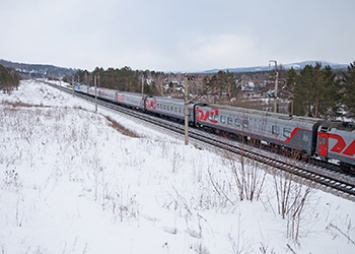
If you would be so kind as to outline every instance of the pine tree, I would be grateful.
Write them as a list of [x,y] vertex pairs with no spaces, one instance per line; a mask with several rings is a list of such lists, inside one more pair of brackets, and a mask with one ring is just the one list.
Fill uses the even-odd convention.
[[286,76],[286,89],[290,94],[291,103],[289,112],[290,112],[292,116],[295,112],[295,102],[294,104],[295,96],[295,87],[299,78],[297,73],[293,67],[291,67],[291,69],[287,71]]
[[14,70],[8,69],[5,67],[1,65],[0,66],[0,90],[1,90],[5,93],[6,93],[10,94],[13,90],[19,86],[19,76]]
[[295,88],[295,105],[297,105],[296,110],[296,114],[298,115],[302,115],[313,116],[313,108],[315,95],[314,74],[314,70],[313,66],[309,65],[306,65],[300,72],[299,81],[297,84]]
[[342,81],[343,91],[342,96],[342,100],[341,100],[344,105],[345,109],[347,112],[347,116],[350,117],[354,118],[355,116],[355,61],[349,65],[346,72],[344,74],[344,78]]
[[331,115],[333,115],[337,101],[337,95],[339,87],[337,84],[335,77],[336,76],[330,66],[322,68],[321,63],[316,63],[316,66],[307,65],[300,71],[299,75],[292,69],[288,72],[287,77],[288,90],[294,89],[294,113],[297,115],[303,115],[326,118]]
[[314,100],[313,98],[314,106],[314,115],[315,117],[319,117],[319,110],[321,101],[321,97],[323,96],[324,89],[322,69],[321,63],[319,63],[317,62],[315,67],[313,69],[312,79],[313,87],[312,92],[313,90]]
[[335,115],[333,113],[336,106],[337,96],[337,87],[335,79],[335,74],[330,66],[326,66],[323,70],[322,68],[321,77],[321,92],[319,98],[319,116],[321,116],[325,119],[329,116]]

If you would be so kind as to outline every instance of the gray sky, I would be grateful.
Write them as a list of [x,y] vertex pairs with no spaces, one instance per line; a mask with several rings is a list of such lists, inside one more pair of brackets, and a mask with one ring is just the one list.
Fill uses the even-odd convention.
[[166,71],[200,71],[216,68],[226,68],[268,65],[270,60],[276,60],[280,64],[309,60],[322,60],[337,63],[349,64],[355,60],[355,0],[187,0],[10,0],[0,0],[1,5],[0,12],[0,58],[17,62],[47,64],[92,70],[96,67],[107,67],[121,68],[128,65],[131,69]]

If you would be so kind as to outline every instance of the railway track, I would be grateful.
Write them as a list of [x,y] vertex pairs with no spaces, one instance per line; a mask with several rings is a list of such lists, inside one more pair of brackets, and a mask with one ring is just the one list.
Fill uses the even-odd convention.
[[[223,150],[235,154],[242,155],[246,158],[248,158],[270,166],[275,169],[290,173],[294,179],[310,186],[350,200],[355,201],[355,177],[347,175],[343,173],[332,170],[328,170],[322,167],[301,161],[287,158],[278,154],[272,154],[264,150],[233,141],[214,134],[203,132],[201,129],[189,128],[189,138],[202,144]],[[130,116],[131,118],[139,119],[156,127],[162,128],[178,135],[184,135],[184,126],[175,122],[159,118],[119,106],[105,101],[97,100],[98,104]],[[67,88],[48,83],[46,84],[71,94],[72,90]],[[75,93],[75,95],[84,99],[94,102],[95,99],[89,96]]]

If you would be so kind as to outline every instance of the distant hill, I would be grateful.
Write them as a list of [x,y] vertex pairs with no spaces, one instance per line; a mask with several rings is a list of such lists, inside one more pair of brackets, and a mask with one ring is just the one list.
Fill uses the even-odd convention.
[[41,78],[45,77],[52,78],[59,78],[68,75],[74,74],[78,70],[76,69],[60,67],[59,67],[52,65],[34,64],[18,63],[0,59],[0,64],[8,68],[14,69],[15,70],[20,74],[22,78]]
[[[227,72],[228,71],[232,73],[249,72],[254,72],[269,71],[274,69],[276,67],[273,65],[271,66],[264,66],[244,67],[232,68],[220,69],[216,69],[208,70],[201,72],[204,74],[211,74],[216,73],[219,71],[223,71]],[[346,69],[348,65],[349,64],[344,64],[332,63],[324,61],[305,61],[301,62],[288,64],[279,64],[285,69],[291,69],[291,66],[292,67],[297,70],[303,69],[306,65],[310,65],[315,66],[317,62],[321,63],[323,67],[328,65],[333,69]]]
[[[76,73],[80,69],[67,68],[55,66],[54,65],[34,64],[18,63],[0,59],[0,64],[6,67],[11,68],[17,71],[24,78],[31,78],[40,77],[57,78]],[[260,72],[273,70],[275,68],[273,64],[272,66],[265,66],[243,67],[232,68],[218,69],[213,69],[194,73],[209,74],[213,74],[219,71],[228,71],[232,73]],[[332,63],[324,61],[305,61],[301,62],[288,64],[279,64],[285,69],[289,69],[292,67],[297,70],[302,69],[307,65],[315,66],[317,62],[321,63],[323,67],[329,65],[333,69],[346,69],[348,66],[348,64],[344,64]]]

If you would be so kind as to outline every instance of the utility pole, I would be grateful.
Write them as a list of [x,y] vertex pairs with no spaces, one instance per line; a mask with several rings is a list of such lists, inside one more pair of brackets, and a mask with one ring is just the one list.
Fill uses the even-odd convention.
[[97,113],[97,78],[95,74],[94,79],[95,93],[95,113]]
[[142,85],[141,89],[142,97],[143,99],[144,93],[144,75],[142,72],[141,81],[141,87]]
[[292,86],[292,99],[291,103],[292,101],[291,108],[291,115],[295,114],[294,113],[294,93],[295,85],[295,81],[293,81]]
[[74,90],[74,77],[72,77],[72,92],[73,98],[75,93]]
[[277,62],[276,60],[269,60],[269,65],[270,67],[270,62],[276,63],[275,64],[275,71],[276,69],[275,81],[274,96],[275,96],[274,103],[274,112],[275,112],[279,111],[277,109],[278,93],[278,75]]
[[185,79],[184,77],[185,85],[185,95],[184,93],[185,110],[184,109],[185,113],[185,145],[188,145],[188,113],[189,115],[188,106],[188,79],[189,79],[187,74],[185,74]]

